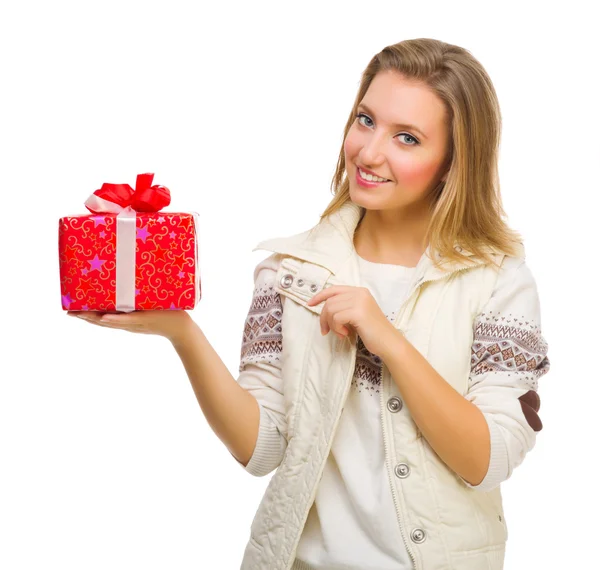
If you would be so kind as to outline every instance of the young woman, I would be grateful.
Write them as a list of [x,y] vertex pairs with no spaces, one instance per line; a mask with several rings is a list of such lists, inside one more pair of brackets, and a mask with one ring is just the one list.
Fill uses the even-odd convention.
[[533,447],[540,429],[538,379],[549,370],[548,348],[540,329],[540,307],[535,281],[527,265],[521,236],[506,225],[499,190],[497,166],[501,121],[495,89],[481,64],[462,48],[431,39],[415,39],[386,47],[368,63],[347,123],[333,183],[334,197],[315,227],[296,235],[263,241],[255,248],[272,252],[254,270],[254,294],[244,328],[239,377],[234,379],[186,311],[137,312],[120,315],[81,314],[97,324],[168,337],[181,357],[201,407],[212,428],[243,468],[257,477],[276,469],[253,521],[241,569],[472,570],[502,570],[508,532],[499,488]]

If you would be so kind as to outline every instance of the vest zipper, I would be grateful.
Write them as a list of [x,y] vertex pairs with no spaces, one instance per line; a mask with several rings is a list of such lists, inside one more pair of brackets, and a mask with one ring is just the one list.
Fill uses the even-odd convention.
[[405,533],[402,522],[403,517],[401,515],[396,492],[393,476],[389,474],[392,472],[391,466],[388,464],[390,455],[389,450],[389,446],[384,425],[385,421],[383,416],[384,412],[383,368],[384,364],[382,361],[380,369],[380,402],[382,413],[382,427],[386,462],[391,491],[399,523],[400,532],[406,549],[409,554],[413,564],[413,568],[416,570],[417,566],[416,560],[414,554],[409,546]]
[[[305,510],[303,528],[306,523],[308,514],[316,496],[317,490],[330,452],[337,426],[341,417],[344,407],[342,404],[332,429],[330,440],[324,460],[319,471],[317,481],[314,486],[308,504],[308,508]],[[352,363],[351,370],[346,382],[346,386],[342,402],[345,402],[350,389],[355,368],[357,349],[357,335],[352,350],[352,359],[349,361]],[[299,532],[294,546],[292,550],[293,554],[288,561],[285,569],[288,570],[293,566],[296,555],[297,548],[301,537],[302,532]]]
[[[381,419],[384,444],[385,456],[389,482],[392,495],[398,519],[401,535],[406,549],[412,561],[414,570],[418,568],[416,559],[413,552],[409,546],[402,523],[402,519],[395,487],[395,482],[389,462],[390,453],[388,440],[386,435],[384,413],[384,392],[383,388],[384,384],[384,362],[382,361],[380,369],[380,393]],[[401,305],[393,324],[396,329],[402,317],[408,303],[423,284],[445,278],[458,272],[475,267],[469,266],[452,271],[445,275],[436,278],[423,281],[413,288],[410,294]]]

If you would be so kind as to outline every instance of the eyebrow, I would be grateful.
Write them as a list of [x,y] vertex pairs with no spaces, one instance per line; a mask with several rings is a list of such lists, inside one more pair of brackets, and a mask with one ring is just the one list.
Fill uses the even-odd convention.
[[[417,127],[415,125],[402,123],[391,125],[395,128],[405,128],[410,130],[417,131],[422,136],[427,139],[428,137]],[[357,108],[362,108],[371,115],[375,114],[370,110],[368,106],[363,103],[360,103]]]

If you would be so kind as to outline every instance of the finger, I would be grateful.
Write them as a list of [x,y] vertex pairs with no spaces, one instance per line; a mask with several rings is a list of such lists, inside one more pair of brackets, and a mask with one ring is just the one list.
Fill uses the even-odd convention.
[[[349,321],[352,315],[352,310],[355,304],[354,297],[350,294],[341,294],[327,301],[321,313],[320,323],[322,334],[326,334],[330,329],[345,334],[349,334],[349,329],[343,326]],[[335,317],[343,313],[346,320],[341,322]]]
[[343,306],[336,312],[334,321],[332,324],[332,329],[341,332],[346,336],[352,336],[356,329],[355,328],[353,323],[356,322],[356,308],[354,304],[350,303]]
[[334,295],[338,294],[352,288],[351,286],[330,286],[323,289],[312,297],[307,301],[307,305],[319,304],[321,302],[328,299]]
[[89,315],[88,315],[86,311],[82,311],[78,312],[71,312],[70,311],[69,316],[77,317],[81,320],[92,321],[93,317]]
[[331,323],[333,316],[335,313],[335,305],[332,298],[325,303],[320,314],[320,324],[321,334],[324,335],[328,333],[331,328]]
[[[327,301],[327,305],[328,320],[331,321],[334,315],[339,317],[340,313],[344,313],[344,316],[352,317],[352,311],[357,307],[356,298],[351,294],[341,294]],[[343,326],[347,321],[341,323]],[[335,321],[339,324],[339,321]]]
[[81,314],[76,315],[77,317],[90,323],[95,325],[113,328],[124,328],[124,323],[120,323],[117,321],[113,320],[113,315],[106,316],[106,314],[98,312],[99,313],[88,311],[82,311]]
[[110,326],[114,327],[114,324],[112,324],[98,317],[87,316],[83,316],[79,318],[88,322],[94,325],[101,326]]
[[96,319],[103,314],[102,312],[98,311],[85,311],[81,310],[83,311],[70,311],[70,315],[71,314],[80,318],[95,319]]
[[99,315],[96,322],[99,324],[111,325],[116,328],[123,328],[130,329],[135,326],[139,325],[137,317],[126,313],[121,314],[115,313],[105,314]]
[[99,311],[81,311],[75,313],[75,316],[96,322],[103,320],[104,322],[109,321],[114,319],[112,318],[120,319],[122,316],[126,316],[126,314],[115,313]]
[[95,323],[99,322],[102,317],[102,314],[100,314],[92,312],[84,311],[86,312],[82,312],[82,314],[78,315],[78,317],[89,322],[91,322]]
[[347,336],[349,333],[349,329],[345,325],[341,323],[339,319],[333,318],[327,318],[321,326],[321,334],[323,335],[327,334],[330,330],[334,332],[339,336]]
[[344,312],[337,312],[332,319],[331,329],[338,333],[343,334],[341,335],[346,336],[349,334],[349,330],[347,326],[345,326],[347,322],[347,318],[344,318]]

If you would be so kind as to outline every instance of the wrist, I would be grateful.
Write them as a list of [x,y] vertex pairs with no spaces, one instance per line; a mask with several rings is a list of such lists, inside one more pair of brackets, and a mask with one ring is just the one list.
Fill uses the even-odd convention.
[[387,334],[383,338],[382,348],[380,356],[385,363],[391,356],[397,356],[400,351],[402,351],[404,346],[407,341],[402,332],[391,324]]
[[178,319],[173,331],[166,335],[166,337],[174,346],[184,344],[191,336],[195,327],[198,327],[187,311],[181,310],[181,319]]

